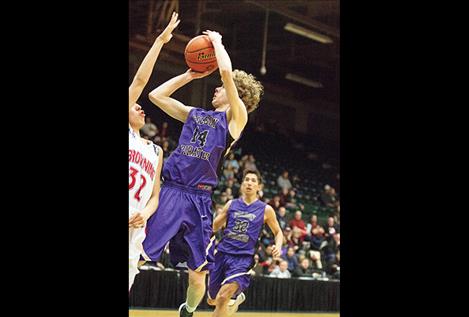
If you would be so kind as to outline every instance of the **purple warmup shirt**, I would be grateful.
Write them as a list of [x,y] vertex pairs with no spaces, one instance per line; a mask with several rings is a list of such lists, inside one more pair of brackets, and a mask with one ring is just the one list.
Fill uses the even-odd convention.
[[218,251],[225,252],[223,253],[241,255],[239,254],[252,255],[255,253],[255,249],[264,221],[264,214],[266,205],[267,204],[259,200],[257,200],[249,205],[248,206],[241,197],[237,199],[233,200],[228,210],[227,223],[225,230],[223,232],[223,237],[217,247]]

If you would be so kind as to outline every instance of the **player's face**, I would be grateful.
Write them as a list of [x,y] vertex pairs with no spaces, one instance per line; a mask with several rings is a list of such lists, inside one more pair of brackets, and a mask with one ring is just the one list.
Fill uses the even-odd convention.
[[256,194],[259,190],[259,185],[260,187],[259,181],[256,174],[252,174],[248,173],[245,177],[242,184],[243,190],[243,192],[249,195],[251,195]]
[[221,106],[228,104],[228,100],[226,95],[226,91],[224,87],[222,86],[216,88],[212,99],[212,105],[213,105],[215,109]]
[[141,106],[137,104],[136,104],[130,109],[129,114],[129,121],[132,126],[135,126],[140,129],[140,128],[144,126],[145,122],[145,114]]

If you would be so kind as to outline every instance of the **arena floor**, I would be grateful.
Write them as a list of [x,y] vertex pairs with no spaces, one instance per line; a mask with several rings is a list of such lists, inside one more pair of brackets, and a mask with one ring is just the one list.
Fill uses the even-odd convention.
[[[280,312],[276,313],[266,312],[239,312],[234,315],[234,317],[339,317],[339,313],[288,313]],[[174,310],[129,310],[129,317],[179,317],[178,311]],[[212,317],[212,311],[199,311],[194,313],[194,317]]]

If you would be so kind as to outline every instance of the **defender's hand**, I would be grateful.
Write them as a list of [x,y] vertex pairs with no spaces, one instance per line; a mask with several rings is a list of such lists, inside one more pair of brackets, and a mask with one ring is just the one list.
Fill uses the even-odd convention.
[[171,40],[172,36],[172,31],[179,25],[180,21],[179,19],[178,21],[178,13],[174,12],[173,13],[171,19],[169,23],[165,29],[158,37],[165,43],[169,42]]

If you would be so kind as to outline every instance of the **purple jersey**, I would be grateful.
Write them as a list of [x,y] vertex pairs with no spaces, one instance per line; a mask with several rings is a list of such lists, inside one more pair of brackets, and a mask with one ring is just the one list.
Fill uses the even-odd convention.
[[237,199],[233,200],[227,212],[227,224],[225,229],[223,232],[223,237],[217,247],[218,250],[228,254],[235,254],[254,255],[256,246],[264,221],[264,214],[266,205],[267,204],[259,200],[257,200],[249,205],[247,205],[241,197]]
[[183,126],[179,141],[178,146],[172,153],[167,160],[164,165],[162,174],[165,180],[169,180],[184,185],[194,187],[200,184],[207,185],[215,187],[217,183],[217,172],[221,158],[229,145],[229,137],[228,124],[226,116],[226,112],[214,111],[209,111],[198,108],[193,108],[189,113],[186,121]]

